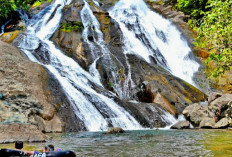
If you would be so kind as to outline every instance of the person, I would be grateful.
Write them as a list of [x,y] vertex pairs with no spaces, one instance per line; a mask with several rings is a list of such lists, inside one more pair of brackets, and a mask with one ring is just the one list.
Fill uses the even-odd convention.
[[23,147],[23,142],[21,141],[16,141],[15,144],[15,149],[17,150],[21,150]]
[[23,147],[23,142],[21,141],[16,141],[15,144],[15,148],[18,152],[19,150],[20,155],[28,155],[27,152],[26,152],[22,150],[24,146]]
[[54,145],[50,144],[51,145],[48,145],[43,148],[43,152],[48,152],[56,150],[54,149]]

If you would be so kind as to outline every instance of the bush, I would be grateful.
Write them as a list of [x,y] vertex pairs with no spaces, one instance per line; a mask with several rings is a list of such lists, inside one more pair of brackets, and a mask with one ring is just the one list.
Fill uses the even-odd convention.
[[1,18],[0,24],[7,19],[12,17],[13,13],[14,12],[18,9],[21,8],[19,9],[27,10],[29,9],[29,5],[31,5],[37,0],[0,0],[0,20]]
[[199,24],[201,26],[196,29],[198,32],[198,36],[196,40],[195,45],[203,48],[207,48],[208,50],[212,52],[206,63],[207,63],[212,60],[216,62],[217,63],[217,67],[213,73],[213,77],[217,77],[222,74],[226,71],[231,70],[232,64],[232,46],[231,48],[232,40],[232,1],[230,0],[219,1],[217,0],[209,0],[207,7],[210,8],[210,11],[207,11],[202,19]]
[[198,19],[202,17],[204,13],[205,10],[206,12],[206,6],[207,0],[177,0],[177,4],[176,5],[177,9],[185,13],[186,14],[190,15],[196,19]]

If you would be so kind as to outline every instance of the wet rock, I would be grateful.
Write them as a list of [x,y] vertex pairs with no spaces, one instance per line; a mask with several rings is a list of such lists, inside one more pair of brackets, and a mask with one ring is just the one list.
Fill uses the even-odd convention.
[[189,129],[190,127],[190,122],[188,121],[180,121],[175,124],[171,126],[171,129]]
[[[194,87],[183,81],[171,75],[165,70],[159,67],[155,66],[156,65],[151,66],[144,61],[132,55],[128,55],[129,61],[131,65],[132,76],[133,80],[136,85],[137,88],[134,89],[134,92],[138,92],[136,94],[139,100],[143,102],[151,103],[156,99],[156,95],[159,93],[162,97],[162,101],[159,99],[160,103],[163,102],[162,103],[167,105],[167,101],[169,104],[167,108],[169,108],[170,113],[175,113],[176,109],[177,113],[182,113],[182,112],[186,106],[193,103],[194,102],[199,102],[199,100],[204,101],[207,97],[206,95]],[[157,101],[161,96],[158,95]],[[144,85],[144,81],[149,82],[145,84]],[[170,109],[173,107],[174,109]]]
[[218,121],[215,125],[215,128],[221,128],[219,129],[227,128],[231,123],[231,119],[229,118],[222,118],[222,119]]
[[143,127],[148,128],[162,128],[167,126],[171,124],[168,118],[168,115],[172,116],[161,106],[161,105],[153,103],[147,103],[135,102],[131,101],[126,103],[125,102],[126,106],[122,106],[127,109],[130,113]]
[[153,103],[161,104],[160,105],[164,108],[170,113],[174,115],[178,114],[177,113],[177,112],[173,106],[159,93],[158,92],[153,101]]
[[125,132],[122,128],[118,127],[112,127],[114,128],[110,128],[106,133],[107,134],[112,134],[125,133]]
[[[208,125],[207,120],[212,119],[214,119],[214,113],[209,110],[208,106],[204,105],[201,105],[196,103],[194,104],[193,104],[189,106],[184,109],[183,114],[187,120],[188,120],[196,127],[198,127],[200,124],[201,122],[202,126],[203,126]],[[205,120],[204,121],[204,122],[201,121]],[[215,124],[215,119],[214,122]],[[205,124],[207,123],[207,125]]]
[[29,124],[18,124],[15,123],[11,124],[0,124],[0,143],[6,143],[18,141],[33,142],[43,142],[46,140],[46,136],[34,126]]
[[10,43],[22,32],[18,30],[10,32],[8,32],[4,33],[0,38],[0,40],[7,43]]

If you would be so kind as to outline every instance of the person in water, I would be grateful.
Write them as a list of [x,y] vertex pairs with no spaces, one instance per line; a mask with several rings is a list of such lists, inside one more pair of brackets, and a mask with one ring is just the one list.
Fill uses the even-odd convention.
[[21,141],[16,141],[15,144],[15,149],[17,150],[21,150],[23,147],[23,142]]
[[54,151],[54,145],[50,145],[52,144],[48,145],[43,148],[43,152],[47,152]]

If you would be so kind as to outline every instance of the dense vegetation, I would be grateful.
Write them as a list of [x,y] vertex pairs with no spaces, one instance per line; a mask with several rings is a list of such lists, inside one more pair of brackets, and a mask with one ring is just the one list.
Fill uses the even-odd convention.
[[[28,10],[31,5],[36,6],[37,6],[44,2],[46,0],[0,0],[0,24],[1,24],[7,19],[9,19],[13,17],[14,16],[14,12],[18,9]],[[51,0],[47,0],[50,1],[51,3]]]
[[186,14],[190,15],[189,23],[192,27],[192,28],[198,32],[198,36],[195,40],[195,46],[206,49],[210,52],[210,56],[206,62],[214,61],[217,65],[217,67],[212,74],[214,77],[218,77],[226,71],[232,70],[232,50],[231,46],[232,42],[232,0],[173,0],[170,2],[174,3],[177,9],[182,11]]

